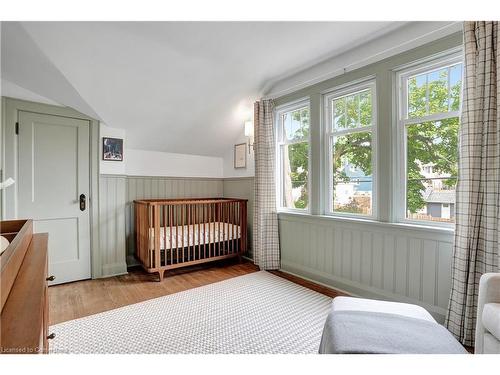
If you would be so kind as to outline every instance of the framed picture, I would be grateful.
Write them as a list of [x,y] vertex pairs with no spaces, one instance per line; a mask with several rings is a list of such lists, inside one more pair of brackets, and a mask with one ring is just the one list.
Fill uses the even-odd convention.
[[246,143],[242,143],[240,144],[236,144],[234,147],[234,167],[235,169],[242,168],[246,168]]
[[123,139],[103,137],[102,152],[102,159],[108,161],[123,161]]

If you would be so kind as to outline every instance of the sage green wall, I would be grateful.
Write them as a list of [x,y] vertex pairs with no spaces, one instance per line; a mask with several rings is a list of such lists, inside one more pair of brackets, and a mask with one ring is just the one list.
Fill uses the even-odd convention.
[[[282,270],[332,286],[360,296],[400,301],[419,304],[429,310],[439,321],[443,321],[450,291],[453,231],[448,229],[429,229],[392,223],[393,161],[399,155],[393,155],[394,115],[394,69],[450,50],[460,48],[462,44],[462,33],[457,33],[428,44],[369,65],[275,99],[276,106],[304,98],[310,97],[311,154],[310,169],[311,215],[284,213],[279,213],[279,223]],[[378,193],[378,221],[364,221],[325,216],[321,208],[327,182],[324,175],[322,124],[323,94],[339,86],[372,77],[376,82],[377,118],[378,135],[377,139]]]
[[126,224],[125,218],[126,196],[126,177],[118,175],[100,175],[99,182],[99,238],[101,253],[102,277],[106,277],[116,275],[127,273],[126,252],[126,236],[125,232]]
[[247,248],[248,250],[247,257],[253,258],[252,248],[253,228],[254,191],[254,177],[236,177],[234,178],[225,178],[223,181],[223,196],[229,198],[233,198],[248,199],[247,206],[248,218],[248,241]]

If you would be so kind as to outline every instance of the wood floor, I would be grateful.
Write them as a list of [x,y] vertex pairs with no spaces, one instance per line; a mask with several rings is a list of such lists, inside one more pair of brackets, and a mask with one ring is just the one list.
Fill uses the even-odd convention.
[[[233,259],[206,265],[194,266],[189,268],[173,270],[166,273],[163,282],[157,282],[157,275],[145,273],[141,268],[134,268],[126,275],[94,280],[87,280],[49,287],[50,318],[48,323],[51,325],[109,310],[135,303],[201,286],[258,271],[257,267],[251,262],[236,263]],[[276,275],[284,277],[294,282],[332,297],[343,294],[336,291],[278,271],[272,271]]]

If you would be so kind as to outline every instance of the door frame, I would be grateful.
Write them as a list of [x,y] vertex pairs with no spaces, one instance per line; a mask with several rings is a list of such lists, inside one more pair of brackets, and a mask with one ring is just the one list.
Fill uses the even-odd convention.
[[[2,127],[1,131],[3,142],[0,149],[3,153],[2,157],[3,163],[0,167],[4,178],[11,177],[17,180],[17,167],[18,157],[17,140],[15,131],[20,111],[73,118],[90,121],[90,148],[89,162],[90,168],[89,172],[90,180],[89,204],[90,214],[90,241],[91,275],[94,279],[102,276],[102,266],[99,242],[99,133],[100,125],[99,121],[70,108],[28,101],[6,97],[2,97]],[[17,189],[5,189],[0,196],[0,220],[17,218]]]

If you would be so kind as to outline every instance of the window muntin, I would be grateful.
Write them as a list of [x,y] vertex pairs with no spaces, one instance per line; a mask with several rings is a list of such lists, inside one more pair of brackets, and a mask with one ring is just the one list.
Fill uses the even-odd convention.
[[329,184],[328,199],[328,212],[333,214],[374,217],[374,191],[375,186],[373,177],[374,161],[374,143],[373,134],[375,121],[374,94],[374,83],[361,85],[336,94],[331,95],[326,98],[328,113],[327,137],[329,154],[328,158],[329,162],[328,171]]
[[[454,223],[455,189],[458,171],[458,136],[462,75],[462,62],[455,58],[426,69],[418,69],[401,76],[400,82],[402,94],[400,100],[401,116],[399,121],[405,147],[403,168],[403,179],[400,183],[404,186],[402,204],[404,208],[402,214],[403,220],[431,223]],[[446,211],[441,208],[450,207]]]
[[309,210],[309,156],[310,152],[309,147],[309,115],[310,111],[308,102],[302,102],[295,105],[286,107],[277,111],[277,152],[279,188],[277,196],[278,200],[278,207],[291,210]]

